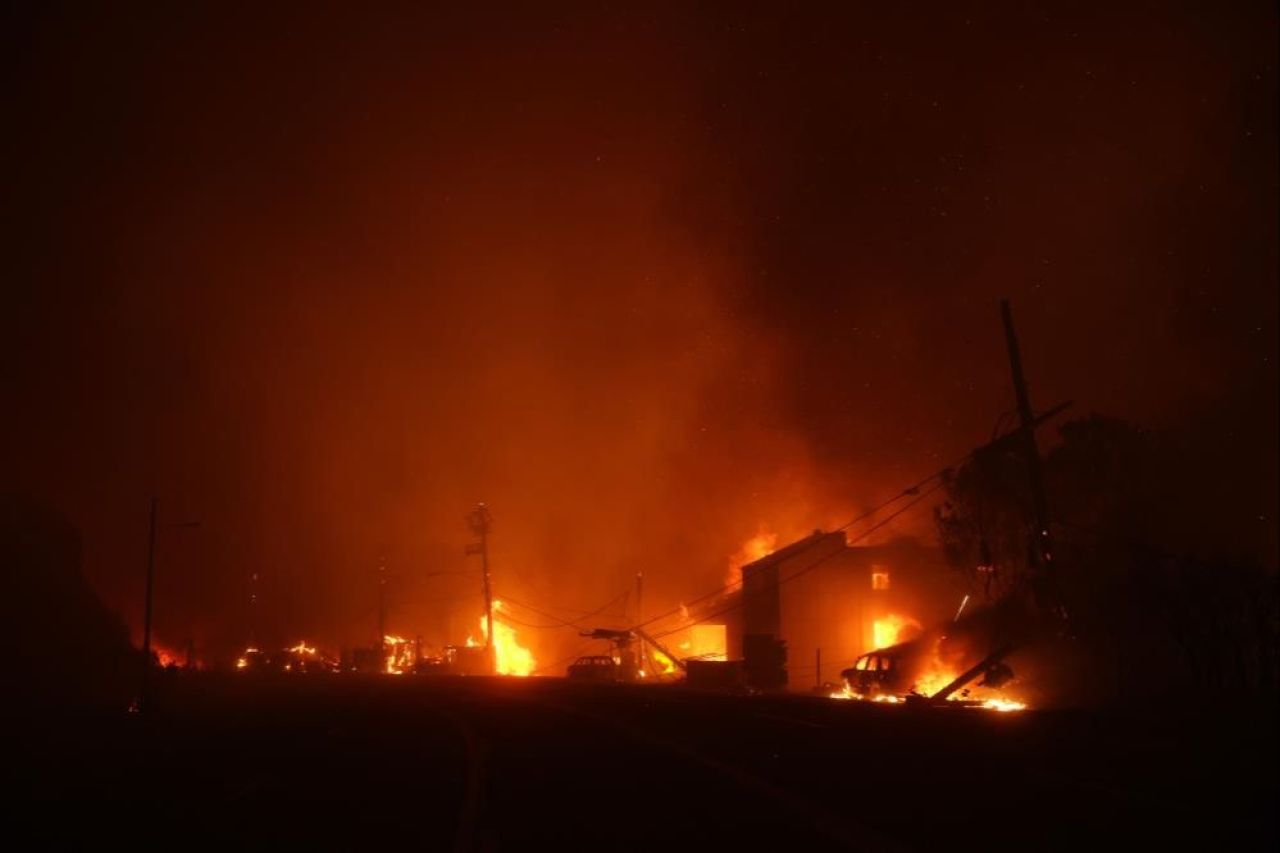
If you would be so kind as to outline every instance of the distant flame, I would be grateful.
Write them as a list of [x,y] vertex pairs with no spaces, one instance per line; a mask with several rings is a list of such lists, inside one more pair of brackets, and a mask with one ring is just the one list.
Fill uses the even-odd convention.
[[171,649],[154,644],[153,643],[151,651],[157,665],[163,668],[174,667],[181,667],[186,665],[186,655],[177,653]]
[[413,642],[405,638],[394,635],[385,635],[383,639],[383,671],[388,674],[399,675],[412,670],[416,659],[416,650]]
[[734,586],[741,583],[742,578],[742,568],[767,556],[775,551],[778,538],[777,534],[768,530],[764,525],[760,525],[756,534],[744,542],[738,550],[729,557],[729,563],[725,581],[727,586]]

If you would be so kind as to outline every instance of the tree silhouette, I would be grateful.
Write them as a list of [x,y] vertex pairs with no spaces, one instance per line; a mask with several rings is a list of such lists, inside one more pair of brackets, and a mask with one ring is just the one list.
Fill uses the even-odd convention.
[[[1044,472],[1054,529],[1056,590],[1071,617],[1071,629],[1094,660],[1093,672],[1110,683],[1112,693],[1132,696],[1191,687],[1238,692],[1275,691],[1278,599],[1275,573],[1232,557],[1233,545],[1225,532],[1218,553],[1193,553],[1194,544],[1211,539],[1186,482],[1186,443],[1114,418],[1093,415],[1063,424],[1059,441],[1044,458]],[[1017,449],[1004,442],[981,452],[946,478],[946,501],[935,513],[938,532],[951,565],[966,576],[975,592],[996,599],[1009,594],[1026,571],[1031,540],[1030,505],[1025,467]]]

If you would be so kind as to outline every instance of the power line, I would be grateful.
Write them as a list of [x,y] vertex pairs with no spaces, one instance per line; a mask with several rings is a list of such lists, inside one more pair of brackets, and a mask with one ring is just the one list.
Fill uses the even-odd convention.
[[[833,529],[832,533],[845,531],[857,524],[871,517],[907,496],[918,494],[921,487],[944,476],[948,472],[971,458],[978,451],[971,451],[952,463],[936,471],[927,477],[907,487],[892,497],[873,508],[864,512],[842,525]],[[739,579],[686,602],[680,607],[667,611],[633,626],[633,628],[641,628],[687,610],[688,606],[729,592],[742,585],[743,579]],[[880,528],[884,524],[877,524],[852,541],[859,541],[871,532]]]
[[[939,483],[919,496],[854,538],[849,544],[853,544],[862,540],[894,520],[943,488],[944,483]],[[744,606],[745,601],[741,599],[726,607],[695,619],[685,625],[659,633],[654,634],[655,639],[660,639],[716,617],[727,614]],[[833,550],[809,565],[780,580],[778,586],[789,582],[815,569],[842,552]]]
[[505,595],[498,595],[499,599],[505,602],[510,602],[554,621],[555,624],[546,626],[537,626],[521,622],[527,627],[534,627],[547,629],[554,628],[574,627],[580,630],[587,628],[579,622],[599,614],[627,596],[631,590],[628,589],[599,607],[582,615],[576,620],[565,620],[536,606]]
[[567,627],[572,627],[564,624],[541,625],[527,622],[513,616],[509,613],[501,613],[497,618],[500,621],[515,624],[527,628],[539,630],[546,630]]

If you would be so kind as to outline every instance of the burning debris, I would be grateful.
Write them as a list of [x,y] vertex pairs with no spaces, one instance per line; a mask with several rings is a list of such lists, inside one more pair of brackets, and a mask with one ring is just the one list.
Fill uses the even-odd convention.
[[197,670],[203,668],[203,664],[196,654],[193,644],[189,643],[185,649],[180,651],[153,642],[151,648],[152,659],[153,665],[161,669],[170,670]]
[[235,667],[238,672],[267,672],[304,674],[309,673],[335,673],[340,671],[338,663],[320,652],[316,647],[307,645],[305,641],[300,641],[297,645],[280,650],[272,654],[268,654],[253,646],[248,647],[236,660]]
[[382,645],[382,664],[381,671],[387,674],[400,675],[414,671],[420,659],[420,642],[411,640],[395,635],[384,635]]

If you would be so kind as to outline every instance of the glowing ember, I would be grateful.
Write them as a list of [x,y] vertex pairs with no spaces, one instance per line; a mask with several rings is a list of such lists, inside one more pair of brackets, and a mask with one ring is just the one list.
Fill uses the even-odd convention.
[[911,639],[918,635],[922,630],[921,624],[916,620],[910,617],[892,613],[874,621],[873,626],[873,649],[883,649]]
[[[501,601],[495,600],[493,604],[493,623],[494,629],[493,646],[495,672],[501,675],[530,676],[538,666],[531,650],[519,644],[515,628],[499,619],[505,608]],[[480,618],[480,641],[468,636],[465,644],[469,647],[478,647],[484,644],[487,633],[486,619],[483,614]]]
[[726,586],[733,586],[741,583],[743,566],[753,563],[772,553],[776,548],[778,536],[761,525],[756,535],[749,539],[733,554],[729,558],[729,564],[725,580]]

